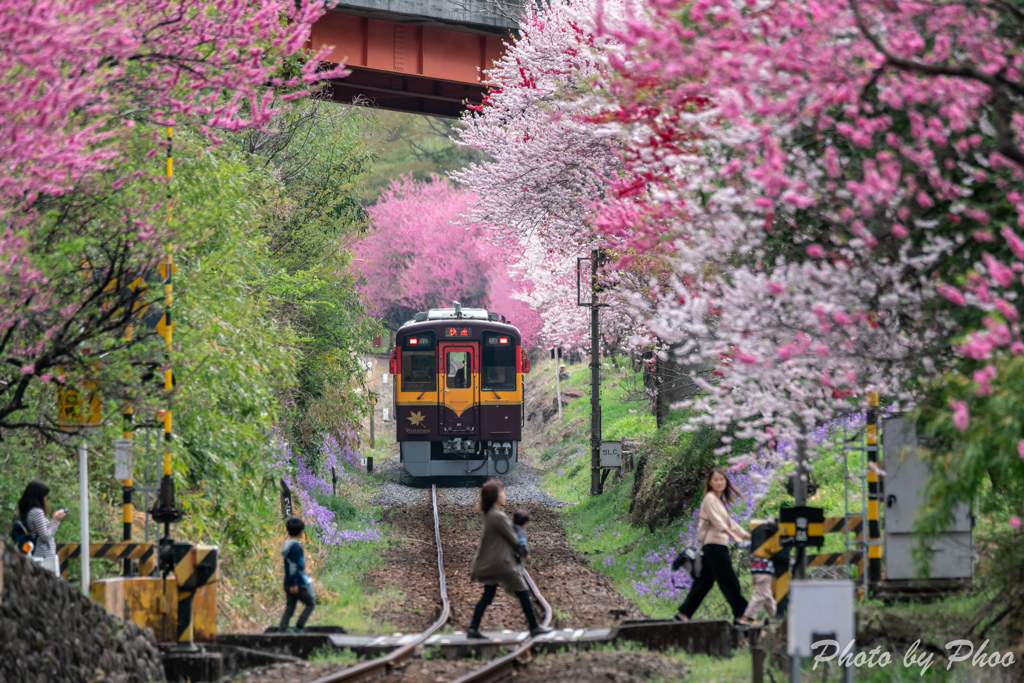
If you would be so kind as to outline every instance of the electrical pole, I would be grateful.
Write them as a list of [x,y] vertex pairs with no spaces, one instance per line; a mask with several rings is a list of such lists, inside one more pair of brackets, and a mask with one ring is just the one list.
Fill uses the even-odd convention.
[[561,351],[561,347],[554,347],[551,352],[552,357],[556,360],[555,364],[556,384],[556,401],[558,417],[561,421],[562,415],[561,397],[560,386],[560,373]]
[[592,268],[591,287],[592,292],[591,303],[591,405],[592,412],[591,421],[591,496],[599,495],[601,491],[600,470],[601,426],[600,385],[599,317],[598,290],[598,277],[600,250],[594,249],[591,255],[591,264]]

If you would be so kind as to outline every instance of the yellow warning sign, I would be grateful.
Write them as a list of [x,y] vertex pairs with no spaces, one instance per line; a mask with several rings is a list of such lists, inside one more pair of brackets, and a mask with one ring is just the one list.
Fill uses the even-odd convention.
[[171,339],[171,335],[176,327],[176,322],[173,322],[169,325],[166,324],[167,316],[165,313],[156,324],[156,331],[169,343]]
[[74,429],[80,426],[84,420],[80,393],[74,388],[62,386],[58,386],[57,398],[58,400],[58,426],[62,429]]
[[172,275],[177,272],[178,268],[177,267],[170,258],[165,256],[158,263],[158,270],[162,278],[165,280],[167,279],[167,267],[169,261]]

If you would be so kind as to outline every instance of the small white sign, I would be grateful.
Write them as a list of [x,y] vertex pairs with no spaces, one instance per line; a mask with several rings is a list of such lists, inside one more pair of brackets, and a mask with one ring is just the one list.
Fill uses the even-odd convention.
[[602,468],[609,467],[622,467],[622,445],[620,441],[608,441],[601,443],[600,454],[600,465]]
[[389,409],[387,408],[383,408],[383,422],[387,422],[389,419]]
[[389,376],[388,374],[384,374],[381,376],[382,380],[382,384],[384,385],[388,385],[389,381]]
[[115,479],[123,481],[132,478],[133,467],[132,452],[133,440],[121,438],[115,440]]
[[[853,642],[855,634],[854,597],[854,583],[848,580],[813,581],[809,580],[795,580],[790,582],[788,617],[787,653],[793,655],[798,653],[802,657],[812,657],[817,642],[820,649],[827,641],[831,648],[825,650],[823,656],[839,654]],[[829,609],[821,609],[826,604]]]

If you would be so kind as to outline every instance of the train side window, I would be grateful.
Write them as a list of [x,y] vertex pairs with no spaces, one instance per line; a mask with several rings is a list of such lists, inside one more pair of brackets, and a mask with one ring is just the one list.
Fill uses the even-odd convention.
[[[488,333],[484,335],[482,354],[482,389],[486,391],[516,391],[516,351],[515,340],[506,334]],[[501,343],[502,339],[506,339],[506,343]]]
[[470,388],[472,379],[471,376],[472,369],[468,352],[453,352],[447,352],[447,387],[450,389],[459,389]]
[[402,391],[436,391],[435,352],[432,333],[425,334],[421,333],[416,339],[418,347],[411,345],[407,339],[402,345],[401,387]]

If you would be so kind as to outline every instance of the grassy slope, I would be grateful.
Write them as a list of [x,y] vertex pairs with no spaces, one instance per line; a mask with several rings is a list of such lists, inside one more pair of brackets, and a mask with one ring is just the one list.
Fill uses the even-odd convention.
[[[617,480],[609,477],[605,486],[605,494],[595,498],[590,496],[589,442],[590,412],[590,373],[587,365],[571,366],[573,374],[566,384],[572,389],[583,391],[585,395],[569,404],[560,425],[556,416],[544,427],[542,465],[548,469],[544,479],[545,488],[558,498],[576,504],[566,509],[564,518],[570,541],[574,548],[590,558],[591,564],[613,577],[619,590],[636,601],[644,612],[653,617],[670,617],[678,607],[678,602],[659,599],[646,590],[643,582],[634,582],[637,573],[630,568],[648,564],[644,558],[663,554],[667,547],[674,545],[689,521],[680,520],[653,532],[631,526],[628,516],[633,482],[632,472]],[[640,378],[630,367],[620,364],[620,368],[604,367],[602,374],[602,431],[605,439],[633,438],[648,442],[656,436],[655,422],[642,391]],[[553,363],[547,359],[534,367],[535,378],[552,377],[547,381],[531,385],[531,391],[554,395]],[[709,595],[697,616],[717,616],[727,614],[727,604],[717,591]],[[678,430],[680,416],[675,415],[662,431]],[[749,572],[740,576],[746,592],[750,592]]]
[[[646,615],[664,618],[674,613],[678,602],[650,595],[635,569],[647,560],[665,557],[665,547],[675,545],[687,522],[680,519],[654,532],[630,526],[628,515],[634,474],[607,483],[604,496],[589,497],[589,367],[577,364],[567,385],[585,394],[569,406],[561,422],[554,416],[535,437],[541,450],[541,464],[545,467],[544,486],[551,494],[573,504],[564,511],[564,520],[571,544],[597,568],[612,577],[620,591],[634,599]],[[941,646],[953,638],[962,638],[990,596],[979,585],[978,592],[925,604],[906,603],[886,606],[875,600],[858,604],[858,619],[901,620],[912,629],[919,628],[921,639]],[[649,444],[664,440],[668,432],[677,434],[684,416],[677,414],[657,435],[653,419],[636,390],[638,381],[629,368],[604,368],[602,382],[602,402],[605,439],[636,437]],[[839,430],[817,446],[813,473],[820,489],[808,503],[824,507],[827,516],[844,514],[843,435]],[[966,667],[947,672],[938,662],[921,678],[918,669],[902,667],[903,649],[893,650],[893,664],[885,669],[859,669],[856,678],[867,681],[966,681],[985,672]],[[749,680],[750,656],[745,652],[725,661],[679,654],[703,680],[729,681]],[[774,517],[780,505],[793,504],[779,480],[774,481],[756,508],[757,516]],[[545,360],[535,365],[530,391],[554,397],[553,362]],[[696,617],[725,617],[730,613],[720,591],[712,590]],[[861,498],[859,481],[851,481],[850,512],[861,511]],[[829,535],[821,552],[842,551],[843,535]],[[746,595],[751,593],[749,571],[744,567],[736,567]],[[820,665],[814,676],[816,680],[840,680],[837,671],[823,679]],[[862,464],[852,455],[848,467],[856,472]],[[649,467],[658,465],[659,452],[651,452]]]
[[[372,622],[371,613],[381,605],[400,596],[398,587],[382,591],[373,591],[362,581],[365,574],[382,563],[387,547],[402,543],[404,539],[395,537],[386,523],[381,523],[382,509],[370,502],[379,484],[386,480],[377,472],[359,475],[348,499],[356,508],[357,516],[372,516],[381,532],[381,541],[361,541],[323,548],[320,554],[320,580],[325,590],[323,595],[317,595],[320,602],[309,624],[339,624],[354,633],[390,632],[396,629],[391,625]],[[376,432],[375,449],[364,447],[363,456],[374,456],[376,463],[392,455],[394,442],[393,425],[385,425]]]

